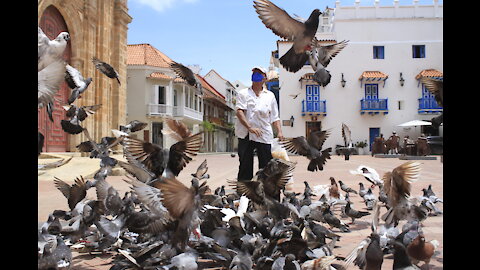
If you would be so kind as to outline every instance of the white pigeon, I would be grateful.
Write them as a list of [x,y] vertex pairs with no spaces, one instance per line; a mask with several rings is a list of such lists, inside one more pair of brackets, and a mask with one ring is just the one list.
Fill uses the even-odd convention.
[[64,80],[65,72],[66,68],[66,64],[61,58],[49,65],[45,68],[38,72],[38,109],[45,107],[47,108],[47,112],[50,119],[53,123],[53,116],[52,116],[54,101],[55,101],[54,97],[60,89],[61,84]]
[[38,71],[40,71],[48,66],[52,63],[62,58],[63,53],[67,45],[67,43],[70,38],[69,32],[61,32],[54,40],[50,40],[44,33],[40,27],[38,27]]
[[368,167],[364,165],[360,165],[356,170],[350,170],[350,173],[356,175],[360,175],[364,176],[365,179],[372,183],[372,187],[377,186],[382,187],[384,183],[375,169]]

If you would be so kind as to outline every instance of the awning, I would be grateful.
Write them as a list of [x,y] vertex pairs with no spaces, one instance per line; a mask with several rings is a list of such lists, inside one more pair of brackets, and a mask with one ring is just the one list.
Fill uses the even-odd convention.
[[386,80],[388,77],[388,75],[379,71],[364,71],[360,77],[359,80],[372,81],[379,81]]
[[406,122],[399,125],[398,126],[402,127],[419,126],[428,125],[432,125],[432,123],[430,122],[419,120],[411,120],[413,121]]
[[442,72],[435,69],[424,69],[426,70],[422,70],[419,74],[416,75],[415,79],[419,80],[420,79],[423,77],[426,77],[439,79],[443,79],[443,74]]
[[306,80],[313,80],[314,73],[307,73],[303,75],[299,80],[299,81]]
[[382,72],[378,71],[364,71],[359,78],[359,79],[361,82],[361,87],[365,81],[365,83],[374,82],[379,82],[383,81],[385,86],[385,82],[387,78],[388,80],[388,75]]

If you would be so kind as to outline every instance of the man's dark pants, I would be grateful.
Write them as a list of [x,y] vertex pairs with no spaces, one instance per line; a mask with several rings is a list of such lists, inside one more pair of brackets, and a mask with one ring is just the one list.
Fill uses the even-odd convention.
[[239,170],[237,178],[238,181],[247,181],[252,179],[254,174],[254,149],[256,149],[259,163],[259,168],[261,169],[265,167],[269,161],[273,158],[271,152],[271,145],[253,141],[249,140],[248,134],[245,139],[238,138],[238,152],[240,165],[239,166]]

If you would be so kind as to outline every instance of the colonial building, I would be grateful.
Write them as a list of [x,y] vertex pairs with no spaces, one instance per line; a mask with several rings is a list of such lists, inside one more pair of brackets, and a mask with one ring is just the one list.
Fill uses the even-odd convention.
[[216,151],[233,151],[236,145],[234,131],[233,126],[236,118],[235,111],[235,105],[237,93],[236,87],[229,81],[222,77],[219,73],[212,69],[203,78],[217,91],[224,96],[225,102],[227,108],[221,110],[224,115],[219,115],[223,122],[221,128],[226,134],[226,146]]
[[[132,21],[132,17],[128,15],[127,0],[110,0],[106,1],[90,0],[38,0],[38,25],[50,39],[55,38],[60,32],[65,31],[70,34],[70,39],[63,56],[66,62],[81,72],[84,77],[92,77],[93,80],[89,87],[74,104],[78,106],[87,105],[102,104],[102,108],[82,122],[82,126],[88,129],[91,137],[96,140],[106,136],[112,136],[110,130],[126,123],[126,64],[127,34],[128,24]],[[71,92],[66,83],[62,83],[61,89],[55,97],[56,100],[53,113],[54,123],[50,121],[44,108],[38,112],[38,129],[45,137],[44,152],[63,152],[76,151],[75,146],[81,142],[87,140],[83,133],[76,135],[69,135],[62,130],[60,121],[65,118],[65,110],[61,107],[66,103]],[[94,56],[110,64],[118,71],[121,85],[99,72],[91,61]]]
[[201,81],[204,92],[204,133],[205,131],[204,140],[204,144],[201,150],[203,152],[222,152],[233,151],[233,125],[231,121],[229,121],[227,116],[232,113],[232,109],[227,104],[225,97],[210,84],[206,80],[203,76],[197,75],[198,79]]
[[[320,23],[316,38],[326,45],[348,39],[348,44],[330,63],[327,68],[332,76],[329,84],[325,87],[320,86],[312,80],[313,69],[308,63],[296,73],[287,72],[278,62],[280,93],[280,115],[283,125],[282,129],[285,137],[308,136],[310,132],[319,128],[332,130],[330,137],[325,142],[325,148],[343,144],[341,126],[343,122],[351,128],[353,142],[366,141],[370,146],[364,150],[369,150],[374,137],[382,133],[387,139],[394,130],[402,139],[406,134],[413,138],[419,137],[421,132],[432,135],[442,135],[443,127],[434,130],[431,126],[402,128],[397,125],[416,119],[428,121],[443,111],[436,103],[433,97],[419,81],[422,76],[443,78],[443,5],[434,0],[431,5],[419,5],[417,0],[411,5],[399,5],[398,1],[394,0],[392,5],[380,6],[378,0],[371,6],[360,6],[360,1],[356,1],[354,6],[342,6],[338,0],[334,9],[328,7],[320,17]],[[286,53],[293,43],[279,40],[277,44],[278,53],[273,52],[274,59]],[[298,94],[296,98],[291,97]]]
[[149,44],[130,44],[127,49],[127,122],[137,120],[148,123],[148,126],[138,134],[133,133],[140,139],[155,143],[165,147],[170,146],[176,141],[170,137],[166,135],[163,122],[166,117],[172,117],[183,122],[195,133],[200,131],[203,118],[203,97],[197,93],[195,88],[189,85],[182,79],[178,78],[169,65],[173,61],[169,57]]

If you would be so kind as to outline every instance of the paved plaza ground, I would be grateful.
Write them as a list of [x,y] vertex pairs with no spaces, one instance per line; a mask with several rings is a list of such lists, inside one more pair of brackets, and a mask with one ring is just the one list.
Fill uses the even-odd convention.
[[[304,186],[303,182],[308,181],[311,186],[330,184],[329,177],[334,177],[337,181],[341,180],[347,185],[357,190],[359,181],[369,187],[369,183],[361,176],[350,174],[349,170],[355,170],[360,164],[375,168],[381,177],[386,172],[407,161],[396,158],[376,158],[369,155],[353,155],[348,162],[341,156],[334,155],[326,164],[323,171],[311,172],[307,171],[308,160],[301,156],[290,156],[290,160],[298,162],[293,174],[294,180],[293,189],[297,192],[303,192]],[[45,222],[50,213],[57,209],[68,210],[67,201],[55,187],[53,183],[53,175],[70,184],[73,183],[74,178],[79,176],[92,177],[94,172],[99,168],[99,160],[91,159],[87,157],[75,157],[67,164],[59,168],[44,171],[38,178],[38,224]],[[229,154],[200,154],[186,166],[179,176],[179,180],[189,186],[191,178],[189,174],[194,172],[199,164],[207,158],[209,178],[208,183],[212,190],[222,185],[227,185],[226,180],[235,180],[238,170],[238,156],[232,158]],[[419,180],[412,185],[412,196],[422,195],[422,189],[431,184],[434,191],[439,198],[443,198],[443,164],[438,155],[436,160],[418,160],[421,164],[421,171]],[[371,231],[370,227],[371,215],[356,220],[354,225],[350,225],[351,233],[342,233],[337,228],[333,230],[342,236],[334,251],[335,255],[345,257],[361,241],[369,235]],[[423,223],[423,229],[427,241],[435,239],[439,241],[440,245],[437,254],[431,259],[430,266],[431,270],[443,269],[443,215],[428,217]],[[80,254],[73,251],[74,256],[72,269],[80,270],[95,269],[110,269],[109,261],[114,253],[101,255]],[[107,181],[119,191],[121,196],[130,189],[128,184],[123,181],[124,177],[117,175],[108,177]],[[367,210],[360,196],[351,193],[350,199],[354,202],[353,208],[363,211]],[[393,255],[386,255],[382,269],[392,269]],[[95,189],[91,188],[87,194],[87,198],[96,199]],[[51,162],[59,159],[39,159],[39,163]],[[340,218],[340,211],[339,207],[334,209],[335,214]],[[350,222],[350,218],[341,218],[346,223]],[[438,207],[443,210],[443,205],[439,202]],[[355,266],[351,266],[347,269],[359,269]],[[378,196],[378,187],[373,191]],[[257,162],[255,158],[255,169],[258,169]],[[418,265],[423,269],[423,261]],[[383,207],[381,215],[387,210]],[[120,155],[113,157],[123,159]],[[115,173],[123,173],[120,169]],[[404,221],[400,223],[399,228],[403,225]],[[227,188],[227,192],[232,190]]]

